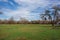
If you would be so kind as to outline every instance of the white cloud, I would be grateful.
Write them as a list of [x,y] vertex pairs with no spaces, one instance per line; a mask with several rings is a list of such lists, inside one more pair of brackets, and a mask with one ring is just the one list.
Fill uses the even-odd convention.
[[43,6],[41,7],[46,6],[50,3],[49,2],[48,0],[15,0],[15,2],[20,3],[18,4],[24,3],[30,6],[34,6],[35,7],[39,5],[40,7]]
[[30,11],[28,9],[22,8],[20,10],[20,8],[17,10],[13,10],[15,11],[7,9],[3,10],[5,13],[4,15],[8,17],[9,18],[13,16],[15,18],[26,17],[30,14]]
[[9,20],[10,17],[14,17],[16,19],[20,19],[20,17],[25,18],[29,20],[33,19],[35,15],[36,17],[36,14],[31,13],[29,9],[27,8],[20,8],[17,10],[13,10],[15,11],[8,9],[2,10],[6,13],[4,15],[8,17]]
[[[16,2],[20,5],[21,5],[23,6],[19,6],[17,10],[15,10],[5,9],[4,13],[5,11],[5,14],[4,15],[9,17],[13,16],[14,18],[18,18],[22,17],[27,18],[34,18],[34,16],[31,16],[32,14],[35,15],[35,14],[31,13],[31,11],[39,7],[43,8],[49,5],[49,4],[56,4],[56,2],[52,3],[49,1],[51,0],[15,0],[15,2]],[[9,2],[10,4],[14,6],[15,5],[11,2]],[[4,0],[2,1],[6,1],[8,0]],[[58,4],[60,4],[59,1]],[[37,15],[38,14],[36,14],[36,15]]]
[[34,6],[35,7],[39,6],[42,7],[48,6],[50,4],[60,4],[60,1],[56,0],[15,0],[15,2],[17,2],[19,4],[24,3],[30,6]]

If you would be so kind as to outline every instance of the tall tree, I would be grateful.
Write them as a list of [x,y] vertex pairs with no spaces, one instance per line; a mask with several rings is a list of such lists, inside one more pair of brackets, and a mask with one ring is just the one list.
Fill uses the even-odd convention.
[[42,19],[48,20],[47,19],[48,17],[48,19],[52,24],[52,17],[49,10],[45,10],[45,14],[40,14],[42,15]]
[[[50,14],[51,11],[48,10],[45,10],[45,14],[42,14],[42,16],[44,18],[44,16],[48,17],[49,20],[51,20],[52,26],[54,26],[54,24],[57,23],[60,17],[59,16],[60,16],[60,14],[58,13],[58,10],[60,10],[60,7],[57,6],[53,6],[52,9],[54,9],[54,11],[53,11],[53,15]],[[54,19],[52,20],[52,19]],[[53,17],[52,17],[53,16]]]
[[54,18],[54,21],[57,22],[58,22],[60,14],[57,12],[60,11],[60,7],[56,6],[53,6],[52,9],[54,9],[54,16],[53,14]]
[[47,16],[49,20],[52,20],[52,18],[50,14],[49,15],[50,11],[49,10],[45,10],[45,14],[41,14],[41,18],[44,19],[48,20],[46,18]]

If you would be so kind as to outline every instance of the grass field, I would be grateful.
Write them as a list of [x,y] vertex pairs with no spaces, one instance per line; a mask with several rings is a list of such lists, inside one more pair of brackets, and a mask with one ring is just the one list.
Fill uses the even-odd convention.
[[52,25],[47,25],[35,24],[0,24],[0,40],[60,40],[60,29],[52,29],[52,27],[49,27]]

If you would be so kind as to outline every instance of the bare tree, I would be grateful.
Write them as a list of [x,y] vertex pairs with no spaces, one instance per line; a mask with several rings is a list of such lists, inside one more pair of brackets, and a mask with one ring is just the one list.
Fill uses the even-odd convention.
[[[49,21],[50,19],[53,27],[55,23],[57,23],[60,17],[58,16],[60,16],[58,12],[59,9],[60,11],[60,7],[56,6],[53,6],[52,9],[54,9],[53,14],[54,15],[50,15],[53,13],[50,14],[51,11],[47,10],[45,10],[45,14],[42,14],[42,16],[43,20],[45,16],[48,17]],[[53,17],[52,18],[52,16],[53,16]],[[52,21],[52,19],[53,19],[53,20]]]
[[24,24],[28,24],[29,22],[26,18],[22,18],[22,16],[19,21],[19,23]]
[[52,9],[54,9],[54,16],[53,14],[54,18],[54,21],[57,23],[59,19],[60,14],[57,12],[60,11],[60,7],[57,6],[53,6]]
[[[52,17],[49,10],[45,10],[45,14],[41,14],[41,18],[46,21],[47,20],[50,20],[48,21],[52,22]],[[47,19],[47,18],[48,18],[49,19]]]
[[11,17],[8,21],[9,24],[15,24],[15,21],[13,17]]

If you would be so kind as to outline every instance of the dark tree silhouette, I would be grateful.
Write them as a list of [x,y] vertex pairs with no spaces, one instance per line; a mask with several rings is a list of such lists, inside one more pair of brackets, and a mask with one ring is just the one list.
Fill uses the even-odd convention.
[[[44,19],[45,16],[48,17],[48,18],[51,22],[53,27],[55,23],[56,24],[58,21],[60,17],[59,16],[60,16],[60,14],[57,12],[60,11],[60,7],[57,6],[53,6],[52,9],[54,9],[54,11],[53,11],[53,15],[50,14],[51,11],[48,10],[45,10],[45,14],[41,14],[42,15],[42,19]],[[54,16],[52,17],[52,16]],[[53,20],[52,20],[53,19]]]
[[54,9],[54,16],[53,14],[54,18],[54,21],[57,23],[60,17],[59,18],[60,14],[57,12],[60,11],[60,7],[56,6],[53,6],[52,9]]

